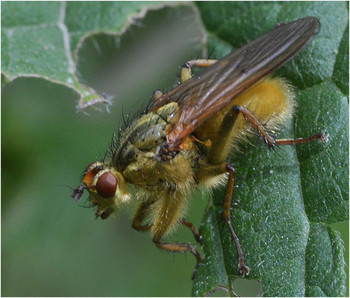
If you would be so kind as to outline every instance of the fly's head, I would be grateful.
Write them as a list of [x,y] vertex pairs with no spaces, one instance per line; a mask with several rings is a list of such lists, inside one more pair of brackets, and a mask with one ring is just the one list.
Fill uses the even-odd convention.
[[100,217],[104,219],[108,218],[120,205],[129,201],[131,199],[127,189],[125,180],[122,174],[118,172],[115,168],[104,164],[100,162],[94,162],[89,164],[85,171],[82,184],[76,187],[72,193],[71,197],[78,201],[81,197],[85,189],[89,192],[89,201],[95,206],[97,206],[96,217]]

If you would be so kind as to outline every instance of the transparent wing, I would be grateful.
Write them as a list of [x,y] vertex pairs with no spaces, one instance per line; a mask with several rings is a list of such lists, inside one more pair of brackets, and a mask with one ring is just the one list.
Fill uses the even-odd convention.
[[287,24],[278,24],[273,30],[250,42],[220,60],[216,63],[209,67],[199,75],[191,78],[158,99],[150,108],[151,111],[155,111],[160,107],[171,102],[177,102],[180,107],[175,118],[176,120],[171,131],[168,136],[168,142],[167,147],[171,150],[176,149],[190,133],[194,131],[198,126],[217,112],[232,102],[236,96],[262,78],[272,72],[285,63],[300,51],[320,29],[320,24],[316,17],[307,17]]

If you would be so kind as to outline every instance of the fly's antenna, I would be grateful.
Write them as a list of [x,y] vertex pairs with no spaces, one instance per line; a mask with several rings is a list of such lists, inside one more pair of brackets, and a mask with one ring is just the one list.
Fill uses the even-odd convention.
[[73,191],[76,189],[70,186],[71,185],[63,184],[57,184],[56,186],[60,187],[64,187],[68,188]]
[[74,188],[70,186],[65,184],[59,184],[55,186],[59,186],[66,187],[73,191],[71,196],[74,200],[78,201],[80,200],[84,190],[88,188],[86,184],[84,183]]
[[86,183],[84,183],[78,186],[74,189],[73,188],[73,192],[71,196],[75,201],[79,201],[81,198],[85,189],[88,189],[88,185],[87,187]]

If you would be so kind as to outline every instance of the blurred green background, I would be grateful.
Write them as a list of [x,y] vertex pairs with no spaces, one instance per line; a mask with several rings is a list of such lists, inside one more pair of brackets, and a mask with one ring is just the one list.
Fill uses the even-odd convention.
[[[17,79],[2,89],[2,294],[7,296],[188,296],[191,292],[191,275],[196,262],[192,255],[167,253],[156,249],[149,234],[135,231],[131,226],[134,206],[105,221],[94,219],[94,210],[82,208],[89,205],[85,194],[83,201],[77,203],[70,197],[71,191],[66,185],[74,187],[80,183],[81,174],[87,164],[103,155],[109,144],[113,131],[117,129],[122,112],[126,115],[142,110],[156,88],[166,90],[177,84],[181,65],[186,61],[201,55],[202,47],[200,29],[191,9],[187,7],[175,13],[168,9],[149,12],[144,20],[131,26],[121,39],[115,36],[94,36],[81,50],[78,71],[83,81],[90,84],[98,90],[115,96],[109,113],[101,106],[99,111],[92,108],[85,112],[76,112],[77,96],[66,88],[39,78]],[[197,192],[197,199],[193,200],[189,217],[198,227],[207,199]],[[192,236],[188,230],[182,228],[169,239],[192,241]],[[103,44],[105,51],[101,54],[95,44],[96,39]]]
[[[132,229],[131,224],[134,205],[118,214],[115,219],[95,220],[93,210],[84,208],[89,205],[85,199],[78,203],[69,197],[72,191],[66,186],[74,187],[80,183],[80,176],[86,165],[103,155],[109,144],[113,131],[118,128],[122,113],[128,115],[143,109],[155,89],[166,91],[177,83],[181,65],[187,60],[199,57],[203,54],[203,33],[192,9],[187,6],[176,12],[167,8],[149,12],[144,19],[131,25],[122,37],[97,35],[87,39],[79,53],[78,71],[81,81],[93,86],[97,90],[113,96],[113,103],[108,114],[101,105],[99,110],[94,108],[78,113],[75,108],[78,98],[74,91],[40,78],[18,78],[2,89],[2,290],[2,296],[188,296],[191,292],[191,275],[196,261],[191,255],[167,253],[156,249],[148,233],[141,233]],[[198,227],[206,204],[206,195],[198,191],[191,203],[188,217]],[[168,239],[194,242],[189,231],[181,227],[176,233]],[[348,222],[335,226],[342,232],[346,247],[348,247]]]

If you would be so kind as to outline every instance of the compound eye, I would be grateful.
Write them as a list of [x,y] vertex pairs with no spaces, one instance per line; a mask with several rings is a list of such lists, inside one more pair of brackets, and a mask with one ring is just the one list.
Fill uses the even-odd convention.
[[110,172],[106,172],[100,176],[96,184],[96,189],[99,195],[104,198],[109,198],[114,197],[118,182],[116,177]]

